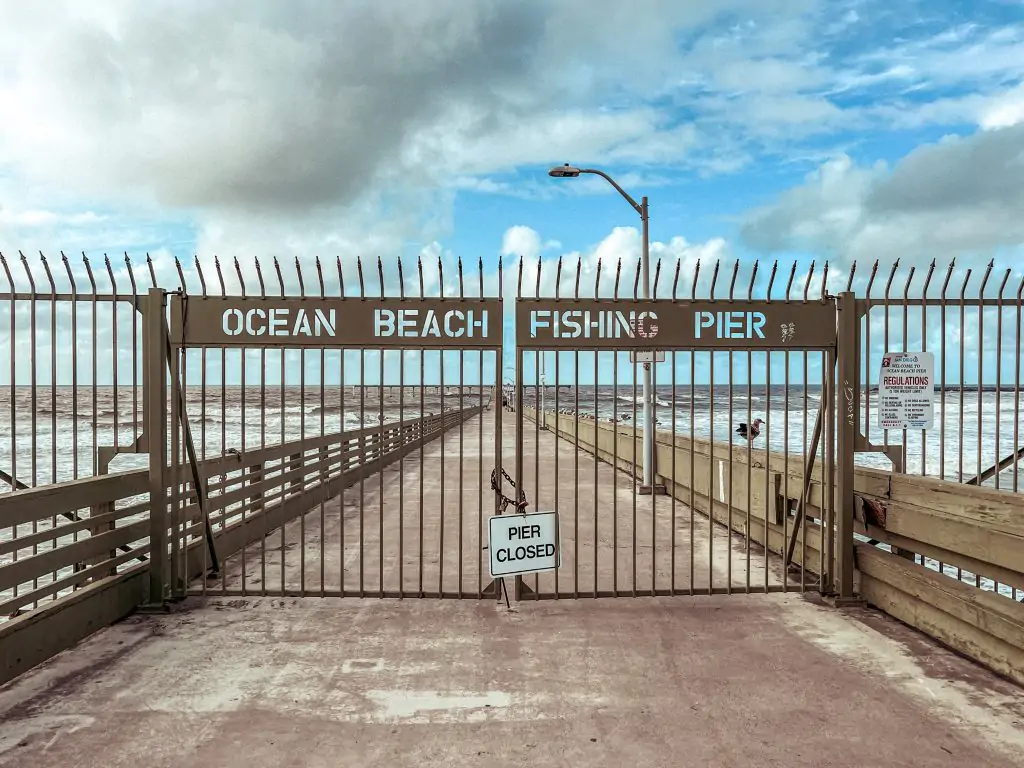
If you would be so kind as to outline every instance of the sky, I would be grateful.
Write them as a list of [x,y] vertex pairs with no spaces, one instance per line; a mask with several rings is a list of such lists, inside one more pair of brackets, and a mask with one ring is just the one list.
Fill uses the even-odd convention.
[[[88,254],[101,289],[109,284],[103,257],[109,253],[116,284],[127,287],[124,253],[142,270],[149,253],[161,287],[178,288],[177,257],[189,291],[199,291],[196,258],[212,285],[214,258],[221,260],[229,292],[239,290],[234,258],[250,293],[257,286],[256,258],[273,286],[271,258],[280,259],[289,292],[296,290],[295,259],[315,287],[315,258],[323,260],[327,291],[337,291],[339,257],[351,292],[355,258],[367,259],[369,292],[378,256],[384,260],[387,292],[397,292],[397,257],[403,258],[407,286],[418,288],[413,264],[422,257],[426,291],[437,293],[441,260],[446,293],[455,290],[456,263],[461,256],[474,293],[481,262],[487,291],[496,291],[499,259],[505,266],[504,296],[513,299],[520,256],[528,289],[553,293],[557,260],[564,259],[562,290],[571,288],[579,260],[582,292],[592,294],[598,259],[606,277],[621,258],[629,275],[640,253],[639,218],[601,178],[551,179],[546,170],[562,162],[605,170],[636,198],[649,197],[651,258],[663,260],[662,294],[680,261],[680,292],[707,295],[717,261],[719,296],[737,268],[737,293],[745,291],[757,261],[755,292],[764,294],[773,261],[779,264],[773,295],[779,296],[795,263],[794,295],[819,295],[826,260],[831,293],[843,290],[851,273],[862,296],[874,262],[880,263],[872,294],[881,297],[890,268],[899,261],[892,295],[920,295],[930,263],[937,262],[929,294],[936,295],[953,260],[950,292],[976,296],[991,262],[985,296],[1017,298],[1024,247],[1024,5],[1021,1],[635,0],[483,1],[217,2],[99,0],[4,3],[0,9],[0,245],[20,289],[28,284],[18,263],[22,252],[44,286],[37,254],[46,253],[63,287],[60,254],[68,254],[79,283],[90,284],[79,254]],[[959,380],[961,338],[965,381],[976,381],[979,357],[984,380],[1015,378],[1016,314],[1005,311],[997,349],[995,308],[978,317],[911,318],[909,348],[946,338],[953,381]],[[70,370],[66,316],[58,319],[58,370]],[[882,352],[883,312],[872,314],[872,368]],[[27,309],[18,308],[17,357],[27,350]],[[0,321],[0,360],[10,354],[10,326]],[[37,339],[38,363],[48,377],[49,341]],[[109,332],[97,341],[99,358],[111,357]],[[77,365],[89,367],[89,340],[85,339]],[[903,343],[898,316],[890,332]],[[48,309],[37,320],[47,335]],[[31,374],[22,361],[15,378]],[[671,380],[668,362],[658,380]]]

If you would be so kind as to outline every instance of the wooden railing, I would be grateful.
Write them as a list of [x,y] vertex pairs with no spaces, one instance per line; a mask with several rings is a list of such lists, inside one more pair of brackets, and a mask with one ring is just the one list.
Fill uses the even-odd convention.
[[[857,466],[855,470],[857,587],[860,595],[869,603],[996,670],[1024,683],[1024,558],[1024,496],[1016,493]],[[803,457],[751,449],[744,447],[729,445],[658,431],[655,444],[658,479],[677,500],[694,506],[695,510],[744,535],[749,513],[751,539],[777,554],[785,553],[794,529],[804,478]],[[577,427],[580,447],[631,473],[642,455],[640,432],[634,428],[550,413],[545,414],[545,427],[575,442]],[[822,501],[826,491],[820,465],[811,470],[806,510],[808,521],[797,538],[792,560],[815,573],[822,572]],[[524,417],[536,419],[533,408],[524,408]]]
[[[0,684],[98,629],[122,617],[146,599],[145,577],[151,563],[149,477],[146,469],[120,472],[22,490],[0,496],[0,597]],[[480,412],[480,406],[410,420],[303,439],[240,453],[234,452],[199,462],[200,475],[206,490],[206,506],[217,554],[223,559],[351,485]],[[209,561],[202,518],[188,463],[169,469],[170,485],[167,490],[168,557],[174,574],[173,591],[183,593],[189,579],[200,575]],[[183,522],[176,537],[172,520]]]

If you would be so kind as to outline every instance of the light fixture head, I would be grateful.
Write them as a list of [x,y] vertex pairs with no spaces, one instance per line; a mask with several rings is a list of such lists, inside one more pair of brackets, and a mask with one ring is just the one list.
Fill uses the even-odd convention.
[[581,172],[579,168],[566,164],[562,166],[557,166],[549,170],[549,176],[557,178],[574,178],[579,176]]

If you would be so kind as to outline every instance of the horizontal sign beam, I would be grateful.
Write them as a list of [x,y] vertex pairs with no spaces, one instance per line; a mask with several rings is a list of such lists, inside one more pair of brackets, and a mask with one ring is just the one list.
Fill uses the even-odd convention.
[[837,308],[834,302],[734,301],[695,301],[652,300],[646,301],[520,299],[516,303],[516,343],[521,348],[553,349],[562,348],[576,349],[661,350],[684,349],[792,349],[799,350],[832,348],[836,343]]
[[170,332],[172,344],[178,347],[366,348],[373,349],[400,348],[497,348],[502,344],[502,305],[498,299],[363,299],[272,297],[185,297],[171,296]]

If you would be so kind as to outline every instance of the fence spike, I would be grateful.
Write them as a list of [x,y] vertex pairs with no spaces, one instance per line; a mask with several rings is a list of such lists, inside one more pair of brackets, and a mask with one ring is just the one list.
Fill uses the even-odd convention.
[[320,290],[320,299],[326,298],[326,291],[321,261],[318,255],[315,258],[315,264]]
[[499,256],[498,263],[498,282],[497,291],[499,299],[503,298],[504,294],[503,277],[503,259]]
[[[78,293],[77,286],[71,266],[68,257],[61,250],[61,258],[69,278],[73,300],[77,297]],[[13,288],[13,282],[12,284],[12,290]]]
[[[105,253],[104,255],[105,265],[111,286],[112,295],[117,296],[117,287],[115,277],[109,257]],[[114,311],[116,311],[116,303],[114,306]]]
[[662,261],[660,256],[656,263],[652,298],[657,301],[657,297]]
[[602,266],[602,259],[599,257],[597,262],[595,280],[595,294],[594,299],[600,298],[600,282]]
[[738,276],[739,264],[740,264],[739,259],[736,259],[732,275],[730,282],[729,291],[729,301],[732,302],[734,301],[734,293],[736,281]]
[[247,293],[243,275],[238,257],[236,255],[233,259],[236,275],[239,281],[242,298],[247,298]]
[[[962,304],[966,296],[966,291],[972,272],[972,268],[968,267],[965,275],[963,283],[961,287],[960,298]],[[963,329],[961,327],[961,334]]]
[[1022,296],[1024,296],[1024,276],[1022,276],[1018,289],[1017,294],[1017,300],[1019,304],[1022,300]]
[[254,266],[260,289],[260,298],[266,298],[266,286],[261,264],[257,255],[253,257]]
[[90,284],[93,296],[97,294],[97,287],[91,265],[88,258],[84,252],[82,254],[83,261]]
[[155,266],[151,255],[147,252],[146,256],[146,260],[153,288],[159,288],[157,278],[155,272]]
[[442,300],[445,298],[444,293],[444,286],[443,263],[440,254],[437,259],[438,269],[439,291],[439,296]]
[[[484,301],[485,287],[483,265],[482,257],[478,257],[479,292],[480,300]],[[500,268],[500,259],[499,261],[499,270]]]
[[459,296],[460,300],[464,300],[464,280],[462,259],[460,255],[457,259],[457,275],[459,291]]
[[[279,283],[279,288],[283,298],[285,294],[285,284],[283,278],[283,272],[280,266],[280,262],[275,255],[272,260],[276,275]],[[222,285],[223,287],[223,280]]]
[[866,288],[865,298],[870,300],[871,296],[870,296],[873,284],[876,277],[879,266],[879,261],[877,258],[874,262],[871,270]]
[[681,267],[682,258],[677,258],[675,268],[672,290],[672,298],[674,302],[677,297],[677,291]]
[[357,256],[357,275],[359,286],[360,299],[365,301],[365,287],[362,264],[361,260],[361,256]]
[[562,268],[562,256],[559,256],[557,263],[556,269],[555,292],[555,298],[557,301],[560,297],[560,288]]
[[201,285],[201,296],[205,299],[207,296],[207,287],[204,273],[203,272],[201,262],[197,254],[194,257],[195,268]]
[[[885,288],[884,295],[886,302],[889,298],[891,286],[899,266],[899,259],[897,258],[891,269]],[[888,314],[888,309],[886,311]]]
[[542,258],[538,255],[537,276],[536,280],[535,297],[540,299],[540,291],[542,276],[542,272],[543,262]]
[[397,258],[398,279],[399,281],[400,301],[405,301],[404,274],[402,259],[400,255]]
[[994,266],[994,260],[990,260],[986,268],[979,291],[979,299],[984,299],[984,292],[991,273]]
[[339,254],[336,258],[336,262],[339,280],[339,295],[341,298],[345,298],[345,285],[343,273],[342,262]]
[[620,256],[617,261],[614,285],[613,288],[613,301],[617,301],[618,297],[622,265],[622,259]]
[[56,288],[54,279],[47,260],[44,254],[40,250],[40,259],[44,269],[51,291],[51,296],[56,295]]
[[177,273],[178,273],[180,285],[180,289],[183,294],[187,292],[182,266],[178,257],[174,257],[174,261]]
[[133,299],[138,296],[136,280],[133,269],[132,263],[126,251],[125,253],[125,262],[132,290]]
[[922,298],[927,299],[928,290],[936,267],[936,262],[933,257],[928,269],[922,291]]
[[696,263],[695,268],[693,279],[691,287],[691,300],[696,301],[697,283],[698,283],[701,266],[701,261],[699,257]]
[[916,272],[916,268],[912,265],[910,267],[908,276],[904,287],[903,296],[905,303],[909,296],[909,292],[912,281]]
[[20,250],[19,252],[20,260],[24,271],[28,279],[30,292],[35,295],[36,289],[35,281],[28,263],[27,257]]
[[999,289],[998,298],[1001,302],[1003,299],[1003,295],[1005,288],[1010,276],[1012,270],[1008,267],[1004,274],[1004,276]]
[[712,275],[710,287],[709,297],[711,301],[715,301],[715,293],[720,267],[721,259],[716,259]]
[[385,289],[385,285],[382,261],[382,257],[378,256],[377,261],[377,268],[379,281],[380,293],[380,299],[384,300]]
[[[759,260],[755,259],[752,268],[750,281],[748,287],[748,301],[751,301],[753,297],[753,291],[759,267]],[[787,301],[788,299],[788,293],[787,295]]]
[[955,259],[952,259],[949,264],[940,295],[942,299],[945,299],[947,288],[950,282],[955,266]]
[[795,259],[791,265],[791,269],[789,277],[787,281],[786,298],[787,303],[790,301],[792,286],[795,281],[797,266]]
[[857,267],[857,261],[853,260],[851,263],[851,267],[848,279],[846,289],[846,293],[851,291]]
[[10,286],[10,292],[15,293],[16,291],[15,284],[6,259],[2,252],[0,252],[0,266],[2,266],[4,272],[7,280]]
[[304,282],[304,277],[302,273],[300,261],[297,256],[293,259],[299,285],[299,294],[301,298],[306,298]]
[[422,262],[422,257],[418,255],[417,260],[418,273],[419,281],[419,286],[420,298],[423,298],[425,293],[424,284],[424,278]]
[[803,293],[803,301],[806,303],[808,299],[810,285],[815,271],[815,260],[812,259],[805,283]]
[[574,288],[574,296],[575,300],[579,301],[579,291],[582,268],[582,257],[578,257],[577,260],[575,281]]
[[218,280],[221,292],[221,297],[225,298],[227,297],[226,286],[223,274],[223,272],[219,256],[215,255],[214,260],[215,270]]
[[[778,260],[774,261],[770,274],[766,290],[766,300],[770,301],[772,297],[773,286],[778,272]],[[796,261],[794,260],[791,271],[795,271],[796,265]],[[812,272],[813,270],[813,261],[812,263]]]
[[519,260],[518,271],[517,290],[516,295],[517,299],[522,297],[522,286],[524,270],[524,258],[521,254]]
[[828,260],[826,259],[823,266],[823,270],[820,295],[820,299],[823,303],[828,295],[827,286],[830,264]]
[[633,296],[634,302],[638,300],[638,290],[642,272],[642,257],[638,257],[636,263],[634,275]]

